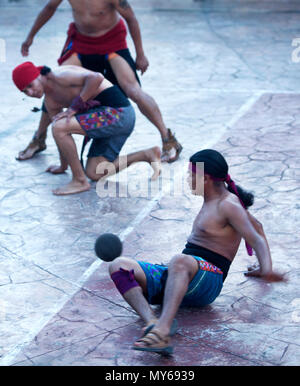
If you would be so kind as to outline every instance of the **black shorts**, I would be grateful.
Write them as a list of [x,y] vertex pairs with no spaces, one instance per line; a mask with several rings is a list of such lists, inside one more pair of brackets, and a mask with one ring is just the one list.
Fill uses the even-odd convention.
[[[89,70],[102,73],[105,78],[115,85],[118,85],[120,89],[124,92],[120,86],[115,76],[108,59],[108,54],[104,55],[100,55],[96,54],[86,55],[78,54],[78,57],[81,62],[83,67]],[[136,66],[134,61],[130,53],[129,49],[124,49],[114,52],[121,56],[129,65],[134,73],[137,80],[139,84],[141,84],[138,76],[136,70]]]
[[[108,59],[108,54],[104,55],[100,55],[96,54],[86,55],[78,54],[78,57],[81,62],[83,67],[92,71],[102,73],[105,78],[115,85],[117,85],[120,89],[125,94],[121,88],[114,74]],[[105,139],[93,139],[92,143],[91,143],[87,157],[89,158],[96,157],[103,155],[103,148]],[[136,66],[134,61],[130,53],[129,49],[123,49],[115,52],[127,61],[129,65],[133,71],[138,82],[140,85],[140,81],[136,71]]]
[[[104,77],[108,80],[113,84],[118,86],[121,91],[126,95],[120,86],[110,64],[108,57],[108,54],[103,55],[95,54],[85,55],[81,54],[77,54],[80,61],[83,67],[89,70],[102,73]],[[103,150],[105,139],[93,139],[88,152],[88,158],[94,157],[103,156]],[[114,52],[124,58],[131,68],[134,73],[137,80],[140,85],[141,85],[139,78],[137,74],[136,67],[135,63],[130,53],[129,49],[124,49]]]

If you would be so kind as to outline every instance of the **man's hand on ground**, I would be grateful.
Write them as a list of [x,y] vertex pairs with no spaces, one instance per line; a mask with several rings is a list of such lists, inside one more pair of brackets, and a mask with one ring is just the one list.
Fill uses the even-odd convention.
[[271,272],[266,274],[262,274],[260,268],[259,263],[255,263],[255,264],[248,266],[248,271],[244,273],[245,276],[250,277],[255,277],[263,279],[264,281],[271,282],[279,282],[284,281],[282,282],[287,282],[285,275],[274,271]]

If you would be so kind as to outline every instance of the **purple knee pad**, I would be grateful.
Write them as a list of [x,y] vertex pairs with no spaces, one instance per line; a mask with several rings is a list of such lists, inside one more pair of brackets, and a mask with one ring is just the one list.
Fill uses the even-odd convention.
[[135,279],[134,275],[134,271],[133,269],[129,271],[122,268],[120,268],[120,270],[115,272],[111,274],[111,278],[114,282],[116,287],[121,294],[122,295],[132,288],[139,286],[140,286],[138,283]]

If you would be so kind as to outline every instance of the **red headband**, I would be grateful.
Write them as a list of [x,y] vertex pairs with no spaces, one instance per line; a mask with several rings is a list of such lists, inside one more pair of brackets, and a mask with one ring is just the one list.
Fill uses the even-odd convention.
[[[231,178],[229,174],[224,178],[218,178],[211,175],[207,173],[204,173],[210,176],[214,181],[223,181],[227,183],[227,184],[235,193],[244,209],[246,209],[246,208],[243,202],[240,197],[234,181]],[[189,164],[189,168],[193,173],[197,173],[197,169],[196,165],[190,162]],[[248,254],[248,255],[252,256],[253,254],[253,250],[251,246],[246,242],[246,247]]]
[[13,70],[12,77],[15,84],[20,91],[22,91],[34,80],[40,75],[40,71],[42,67],[42,66],[37,67],[31,62],[24,62],[18,66]]

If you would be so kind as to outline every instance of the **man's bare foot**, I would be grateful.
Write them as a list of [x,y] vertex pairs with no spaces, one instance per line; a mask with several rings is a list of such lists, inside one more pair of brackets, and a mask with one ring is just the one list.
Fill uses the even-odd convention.
[[159,176],[161,172],[161,152],[160,148],[156,146],[157,147],[153,147],[147,150],[145,150],[145,154],[147,159],[148,164],[149,163],[153,170],[153,174],[151,178],[152,181],[156,180]]
[[72,180],[70,183],[60,188],[56,189],[52,191],[54,195],[67,195],[74,194],[86,191],[88,191],[90,188],[91,187],[87,180],[86,180],[83,182],[81,182],[77,180]]
[[55,165],[53,165],[49,166],[46,170],[46,172],[48,172],[54,174],[60,174],[64,173],[67,168],[65,168],[60,165],[59,166]]
[[25,160],[30,159],[36,154],[40,152],[45,150],[47,146],[46,145],[44,141],[41,141],[37,139],[33,139],[29,144],[23,151],[19,152],[18,156],[15,158],[18,160]]

